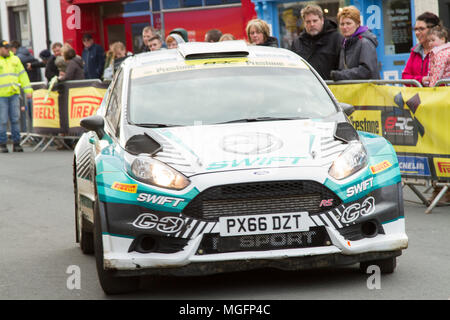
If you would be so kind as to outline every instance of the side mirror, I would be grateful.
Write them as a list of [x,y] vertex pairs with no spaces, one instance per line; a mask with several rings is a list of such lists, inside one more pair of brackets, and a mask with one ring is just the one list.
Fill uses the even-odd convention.
[[348,116],[350,116],[355,110],[354,106],[353,106],[349,104],[343,103],[339,103],[339,105],[343,112]]
[[87,130],[96,132],[96,133],[100,140],[105,135],[104,126],[104,118],[98,115],[94,115],[82,119],[80,122],[80,125]]

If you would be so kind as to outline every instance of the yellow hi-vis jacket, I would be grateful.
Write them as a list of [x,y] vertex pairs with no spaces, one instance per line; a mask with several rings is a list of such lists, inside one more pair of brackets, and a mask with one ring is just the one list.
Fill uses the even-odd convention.
[[10,56],[5,58],[2,56],[0,56],[0,97],[9,97],[16,94],[20,94],[20,87],[22,87],[25,93],[31,93],[33,92],[28,75],[25,70],[19,58],[10,51]]

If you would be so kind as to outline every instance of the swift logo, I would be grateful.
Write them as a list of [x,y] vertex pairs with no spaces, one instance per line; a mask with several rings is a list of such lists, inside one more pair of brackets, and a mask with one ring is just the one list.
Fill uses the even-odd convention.
[[161,205],[170,204],[172,204],[172,207],[177,207],[179,203],[184,201],[184,199],[159,195],[140,193],[137,199],[137,201],[142,202],[144,202]]
[[364,191],[365,191],[373,186],[373,178],[370,178],[354,186],[348,188],[347,191],[347,197],[351,197],[355,195]]

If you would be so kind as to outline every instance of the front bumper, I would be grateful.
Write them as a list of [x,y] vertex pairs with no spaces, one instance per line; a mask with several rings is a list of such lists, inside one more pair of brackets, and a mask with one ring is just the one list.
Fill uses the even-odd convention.
[[[107,223],[108,230],[103,232],[104,264],[107,269],[118,271],[116,276],[159,274],[182,275],[200,275],[268,267],[290,270],[344,265],[397,256],[408,246],[408,239],[405,232],[401,184],[397,184],[378,189],[356,201],[341,205],[331,210],[318,213],[310,216],[311,230],[321,230],[319,239],[308,241],[304,237],[313,235],[304,233],[293,239],[292,234],[279,234],[259,236],[250,242],[245,238],[246,249],[242,246],[243,240],[239,240],[234,250],[220,245],[220,241],[230,241],[222,238],[218,234],[219,226],[217,222],[204,221],[179,214],[164,213],[164,219],[155,220],[151,215],[147,221],[136,228],[136,217],[142,216],[148,209],[137,206],[101,203],[100,213]],[[218,244],[215,251],[206,245],[206,239],[213,236]],[[139,242],[152,240],[152,245],[145,247]],[[368,224],[376,229],[369,232],[363,228]],[[142,226],[151,227],[143,230]],[[253,248],[248,244],[253,243]]]

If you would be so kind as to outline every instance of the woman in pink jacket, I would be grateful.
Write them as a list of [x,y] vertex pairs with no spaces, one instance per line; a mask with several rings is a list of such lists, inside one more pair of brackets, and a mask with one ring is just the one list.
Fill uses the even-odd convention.
[[414,31],[419,43],[414,47],[413,47],[405,68],[402,73],[402,79],[414,79],[422,84],[423,77],[428,76],[429,62],[429,54],[432,48],[430,47],[428,39],[428,33],[430,29],[440,24],[440,19],[434,13],[426,12],[417,17]]

